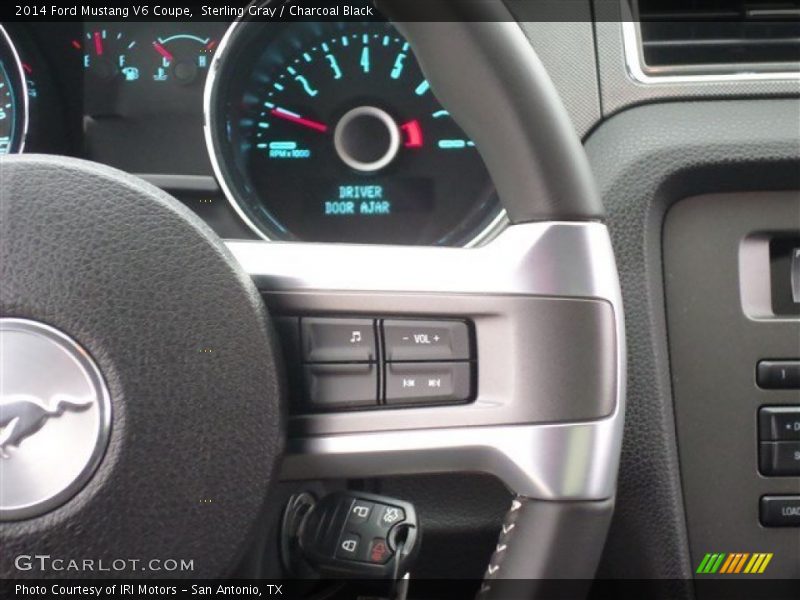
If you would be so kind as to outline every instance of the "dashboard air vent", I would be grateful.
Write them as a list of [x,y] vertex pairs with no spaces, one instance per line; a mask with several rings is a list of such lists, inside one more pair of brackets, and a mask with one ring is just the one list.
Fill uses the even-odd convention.
[[741,72],[790,72],[800,70],[800,0],[632,0],[634,17],[639,21],[642,65],[645,71],[653,75],[666,72],[677,72],[707,74]]

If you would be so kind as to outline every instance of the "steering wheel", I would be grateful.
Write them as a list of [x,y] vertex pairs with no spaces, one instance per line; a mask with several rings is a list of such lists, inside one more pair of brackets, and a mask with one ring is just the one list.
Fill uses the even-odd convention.
[[[382,5],[410,41],[437,95],[476,143],[488,167],[510,222],[507,229],[479,248],[394,247],[262,242],[222,242],[203,222],[171,197],[134,177],[97,164],[51,156],[0,157],[0,321],[4,370],[3,405],[28,419],[20,439],[4,439],[0,574],[4,577],[43,576],[21,570],[14,557],[42,552],[53,556],[191,558],[194,578],[228,575],[251,541],[275,481],[462,471],[494,473],[515,495],[481,590],[482,598],[537,597],[542,579],[592,579],[613,509],[624,414],[625,350],[621,296],[611,243],[585,154],[553,86],[525,36],[501,3],[444,3],[441,11],[454,10],[452,22],[404,22],[400,1]],[[285,380],[268,310],[295,314],[368,314],[469,319],[473,323],[477,356],[478,398],[469,405],[287,417]],[[49,419],[61,435],[39,442],[33,433]],[[115,575],[141,576],[139,566],[125,562]],[[23,447],[35,459],[44,463],[20,462]],[[453,56],[471,69],[452,68]],[[31,470],[30,464],[49,464],[48,470]]]

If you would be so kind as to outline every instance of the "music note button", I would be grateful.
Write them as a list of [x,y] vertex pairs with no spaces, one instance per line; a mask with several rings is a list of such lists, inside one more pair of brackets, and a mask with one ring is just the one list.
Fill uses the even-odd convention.
[[304,318],[301,322],[303,355],[306,363],[375,362],[377,358],[376,345],[375,325],[373,320],[362,319]]

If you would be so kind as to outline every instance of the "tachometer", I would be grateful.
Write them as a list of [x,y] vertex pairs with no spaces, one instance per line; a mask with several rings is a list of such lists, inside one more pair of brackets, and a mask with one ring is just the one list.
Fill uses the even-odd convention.
[[260,24],[234,25],[224,39],[206,88],[207,138],[220,182],[244,220],[265,238],[336,242],[461,245],[494,228],[503,218],[489,175],[475,146],[436,99],[407,42],[389,23],[297,23],[275,30]]
[[18,54],[5,30],[0,25],[0,154],[6,154],[21,151],[24,141],[28,120],[28,98],[25,77]]

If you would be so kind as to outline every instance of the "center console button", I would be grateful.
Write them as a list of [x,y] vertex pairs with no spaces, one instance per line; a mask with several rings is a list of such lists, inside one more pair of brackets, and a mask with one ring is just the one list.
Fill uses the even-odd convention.
[[800,441],[800,407],[788,407],[769,407],[761,408],[759,412],[759,432],[761,441]]
[[758,363],[757,368],[757,383],[760,388],[772,390],[791,389],[800,389],[800,361],[794,360],[783,360],[779,361],[771,360],[766,360]]
[[760,507],[760,522],[766,527],[800,527],[800,495],[795,495],[791,496],[765,496],[761,498]]
[[763,475],[768,476],[800,476],[800,442],[762,442],[760,445],[760,470]]

